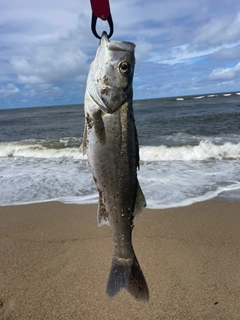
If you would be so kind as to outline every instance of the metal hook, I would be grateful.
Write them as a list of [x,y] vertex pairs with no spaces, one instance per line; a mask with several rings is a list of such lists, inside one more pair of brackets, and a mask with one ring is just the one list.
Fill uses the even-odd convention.
[[[98,17],[95,16],[93,12],[92,14],[92,18],[91,27],[93,33],[96,38],[101,39],[101,38],[98,34],[96,30],[96,25]],[[108,38],[109,40],[110,38],[113,34],[114,29],[111,13],[110,13],[107,19],[109,25],[110,31],[108,35],[107,34]]]

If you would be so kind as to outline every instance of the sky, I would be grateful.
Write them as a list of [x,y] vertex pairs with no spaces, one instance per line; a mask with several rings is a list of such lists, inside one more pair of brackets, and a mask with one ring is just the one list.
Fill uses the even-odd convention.
[[[240,91],[240,0],[234,0],[130,0],[109,0],[115,30],[111,39],[134,42],[136,46],[136,61],[134,81],[134,99],[145,99],[163,97],[191,95],[198,95],[208,93]],[[83,103],[89,65],[94,58],[99,41],[91,32],[91,12],[90,0],[43,0],[39,1],[27,0],[0,0],[0,109],[56,105],[76,104]],[[108,31],[108,23],[98,19],[97,30],[100,35],[104,29]]]

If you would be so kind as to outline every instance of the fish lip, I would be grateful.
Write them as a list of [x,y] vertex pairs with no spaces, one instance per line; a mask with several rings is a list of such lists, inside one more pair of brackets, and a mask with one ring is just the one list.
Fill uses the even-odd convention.
[[106,31],[103,31],[102,36],[100,40],[100,45],[108,46],[108,45],[110,42],[107,34]]

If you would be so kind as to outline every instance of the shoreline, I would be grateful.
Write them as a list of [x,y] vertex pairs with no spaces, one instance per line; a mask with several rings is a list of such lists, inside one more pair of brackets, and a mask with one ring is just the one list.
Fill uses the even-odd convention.
[[124,289],[114,299],[110,299],[105,295],[105,291],[112,257],[113,248],[110,229],[108,226],[97,227],[97,205],[64,204],[59,202],[47,202],[23,205],[0,206],[0,319],[26,320],[75,319],[172,319],[211,319],[238,319],[240,312],[239,294],[240,290],[240,207],[238,202],[228,202],[220,200],[209,200],[188,206],[165,209],[146,209],[134,220],[133,239],[133,246],[149,287],[150,295],[149,303],[136,302]]
[[[239,203],[240,205],[240,198],[237,196],[226,195],[227,193],[231,194],[231,191],[223,191],[216,196],[210,197],[212,198],[201,199],[191,202],[186,201],[186,203],[185,204],[181,204],[175,205],[168,207],[165,206],[161,208],[151,207],[147,207],[143,210],[149,210],[158,211],[175,209],[182,208],[190,207],[191,206],[199,203],[212,202],[218,202],[235,203]],[[49,203],[59,203],[64,205],[83,206],[96,206],[98,205],[97,201],[95,202],[83,203],[71,202],[60,200],[56,198],[54,199],[49,199],[23,203],[5,204],[0,204],[0,209],[5,207],[16,207],[20,206],[39,205]],[[240,189],[236,189],[232,190],[232,194],[233,193],[240,191]],[[95,195],[98,197],[98,194]]]

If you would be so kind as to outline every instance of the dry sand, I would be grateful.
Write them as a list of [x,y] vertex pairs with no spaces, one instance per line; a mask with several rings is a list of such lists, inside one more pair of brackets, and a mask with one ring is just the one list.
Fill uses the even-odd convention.
[[99,228],[96,221],[96,205],[65,205],[57,202],[7,207],[0,207],[0,319],[11,320],[49,320],[120,319],[128,320],[147,319],[174,319],[233,320],[240,319],[240,204],[217,201],[207,201],[187,207],[162,210],[146,210],[136,219],[133,234],[134,247],[139,261],[149,286],[150,294],[150,303],[136,302],[124,289],[111,301],[105,294],[105,290],[112,257],[112,244],[110,228],[106,226]]

